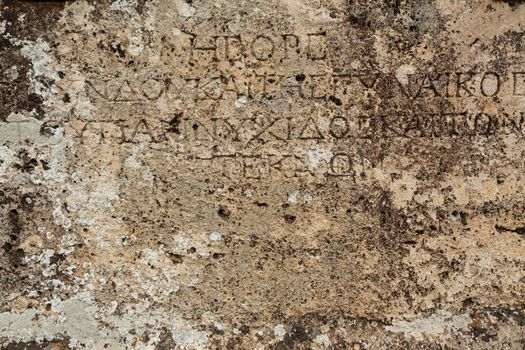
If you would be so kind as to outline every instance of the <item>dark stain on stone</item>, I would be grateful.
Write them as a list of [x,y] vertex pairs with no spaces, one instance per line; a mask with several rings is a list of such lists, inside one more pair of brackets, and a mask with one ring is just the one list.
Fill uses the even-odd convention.
[[57,264],[64,260],[66,257],[67,256],[63,254],[59,254],[57,253],[52,256],[51,255],[50,260],[49,258],[51,264]]
[[120,58],[124,58],[126,57],[126,53],[124,49],[120,43],[116,43],[118,44],[113,44],[109,46],[110,50],[116,55]]
[[41,107],[42,100],[39,96],[31,92],[31,88],[28,79],[28,75],[31,64],[21,53],[19,48],[13,46],[8,40],[0,38],[0,121],[5,121],[11,112],[35,111],[39,117],[44,113]]
[[142,14],[144,10],[144,6],[145,7],[148,0],[138,0],[137,7],[137,11]]
[[162,350],[175,349],[176,345],[173,340],[172,335],[172,333],[165,327],[161,329],[160,337],[159,335],[160,340],[156,347],[157,350]]
[[169,252],[168,255],[169,259],[175,264],[179,264],[183,262],[183,256],[181,255]]
[[168,132],[172,132],[176,134],[180,134],[180,125],[181,121],[182,113],[177,113],[169,122],[169,126],[166,131]]
[[525,4],[525,0],[496,0],[496,2],[503,2],[507,3],[510,7],[515,8],[522,4]]
[[7,5],[10,3],[19,3],[17,4],[24,3],[32,4],[38,6],[39,6],[43,4],[46,4],[54,6],[59,6],[63,7],[63,5],[69,0],[4,0],[5,4]]
[[306,342],[311,340],[311,338],[307,331],[303,326],[299,325],[295,325],[290,332],[285,335],[284,338],[284,343],[291,348],[295,348],[296,345],[302,343]]
[[[2,19],[6,20],[9,24],[6,29],[13,36],[21,39],[30,40],[35,40],[40,37],[46,39],[50,39],[52,35],[51,30],[55,28],[61,15],[61,12],[64,8],[66,1],[25,1],[5,0],[2,4],[2,9],[1,13]],[[19,16],[25,14],[24,21],[18,21]]]
[[14,266],[17,267],[21,265],[25,265],[23,262],[23,260],[25,256],[25,252],[23,249],[19,248],[18,248],[12,253],[13,263],[14,261]]
[[19,163],[14,165],[15,168],[23,172],[25,172],[30,173],[34,171],[36,166],[38,166],[38,161],[34,158],[30,157],[28,152],[26,151],[28,150],[21,150],[18,154],[20,161]]
[[[35,111],[37,118],[43,116],[42,103],[41,97],[32,92],[28,79],[31,68],[31,62],[20,53],[20,47],[13,44],[6,38],[0,36],[0,121],[5,121],[10,112]],[[61,12],[65,5],[65,1],[23,1],[5,0],[0,6],[0,21],[6,21],[6,32],[14,38],[21,40],[35,41],[39,38],[53,46],[53,36],[52,31],[61,16]],[[40,81],[43,85],[48,86],[55,83],[52,81]],[[43,79],[43,77],[36,77],[36,79]],[[24,20],[20,21],[22,15]]]
[[2,246],[2,248],[7,255],[12,249],[13,248],[11,243],[7,242]]
[[250,327],[246,325],[243,325],[238,328],[238,330],[244,335],[248,334],[250,331]]
[[514,232],[520,235],[525,235],[525,226],[521,227],[512,228],[508,228],[500,225],[495,225],[495,229],[499,232],[501,233],[504,232]]
[[342,104],[342,103],[341,99],[338,98],[334,96],[329,96],[329,100],[333,103],[338,106],[341,106]]
[[[509,30],[501,35],[494,39],[495,48],[494,49],[495,53],[500,53],[502,47],[512,47],[518,52],[525,52],[525,32],[521,32]],[[505,70],[505,66],[514,63],[509,62],[509,57],[497,56],[502,67],[499,68],[500,72]],[[493,68],[498,68],[497,66]],[[519,64],[519,62],[516,63]]]
[[[9,216],[8,214],[10,225],[11,223],[12,231],[11,237],[15,236],[16,237],[20,235],[21,229],[20,220],[18,212],[16,209],[13,209],[9,211]],[[15,239],[17,238],[13,239],[13,240],[17,240]]]
[[59,129],[59,125],[52,122],[44,122],[41,126],[40,130],[39,131],[40,134],[47,137],[51,137],[55,135],[55,132]]
[[34,341],[24,342],[16,342],[10,343],[6,345],[1,349],[10,350],[67,350],[71,348],[68,346],[69,340],[65,339],[63,340],[48,341],[38,342]]

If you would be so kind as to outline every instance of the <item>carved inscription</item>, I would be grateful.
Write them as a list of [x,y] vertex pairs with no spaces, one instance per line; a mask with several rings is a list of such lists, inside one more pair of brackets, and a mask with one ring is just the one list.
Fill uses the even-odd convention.
[[333,106],[343,106],[353,103],[355,98],[373,92],[384,98],[402,98],[408,100],[419,100],[427,98],[433,98],[450,100],[500,97],[521,98],[525,97],[525,72],[511,71],[503,73],[489,72],[446,72],[430,74],[409,74],[405,76],[367,71],[357,71],[345,73],[312,73],[298,72],[291,74],[274,71],[274,72],[234,74],[218,73],[205,76],[194,76],[172,75],[164,77],[114,78],[93,78],[83,81],[85,94],[92,102],[123,103],[121,102],[152,103],[162,98],[169,99],[183,99],[195,101],[234,99],[243,96],[249,99],[258,100],[272,98],[292,98],[333,103]]
[[260,180],[266,178],[290,178],[313,177],[317,176],[346,178],[350,181],[354,181],[357,173],[363,170],[355,160],[359,156],[349,152],[340,152],[336,154],[329,154],[323,161],[313,164],[308,154],[303,152],[293,153],[276,154],[268,153],[250,153],[216,154],[209,157],[196,157],[197,160],[215,163],[222,169],[222,175],[228,177]]
[[208,64],[212,62],[223,61],[228,61],[233,62],[248,59],[252,59],[257,61],[284,60],[297,59],[300,55],[311,61],[322,60],[327,58],[326,39],[326,32],[311,32],[313,33],[298,34],[286,33],[282,34],[272,33],[262,33],[255,36],[249,37],[242,35],[227,35],[223,34],[204,36],[191,33],[184,33],[186,42],[185,43],[188,48],[185,52],[188,62],[196,64]]
[[[352,178],[364,170],[364,163],[356,145],[394,139],[427,142],[458,139],[474,143],[478,140],[494,140],[501,136],[513,135],[522,141],[524,134],[525,69],[516,65],[493,69],[470,67],[449,70],[405,64],[390,71],[371,64],[350,65],[345,69],[331,67],[335,52],[329,46],[331,33],[320,30],[305,33],[276,33],[262,32],[253,36],[224,34],[204,35],[188,32],[177,33],[177,41],[162,40],[173,63],[167,69],[144,68],[128,74],[114,73],[110,76],[90,75],[81,79],[63,79],[58,86],[63,94],[67,91],[66,105],[71,109],[58,111],[49,115],[46,122],[82,147],[109,145],[124,147],[141,144],[199,164],[216,163],[224,176],[258,180],[277,176],[286,178],[316,176]],[[316,145],[324,145],[332,151],[317,154]],[[17,124],[19,142],[24,142],[20,129],[23,124]],[[95,114],[85,106],[90,104],[97,109]],[[233,108],[234,113],[224,113],[225,107]]]
[[509,112],[503,110],[497,113],[460,111],[435,113],[396,111],[374,114],[354,114],[344,112],[329,116],[281,115],[261,115],[249,117],[215,117],[208,120],[177,115],[169,119],[155,119],[135,118],[114,120],[96,121],[71,120],[66,122],[56,121],[47,121],[63,126],[68,134],[82,143],[114,143],[118,144],[143,142],[162,143],[172,139],[183,143],[197,141],[204,144],[214,145],[224,142],[245,146],[258,145],[262,142],[272,142],[283,143],[321,140],[335,142],[356,139],[403,138],[457,138],[486,137],[513,134],[522,138],[525,134],[525,111]]

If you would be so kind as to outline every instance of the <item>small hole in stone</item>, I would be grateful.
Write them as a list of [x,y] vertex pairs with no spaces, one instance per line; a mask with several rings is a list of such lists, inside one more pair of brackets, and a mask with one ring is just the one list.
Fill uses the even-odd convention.
[[286,223],[292,224],[293,223],[296,221],[296,216],[288,214],[286,214],[285,216],[284,214],[284,219]]
[[228,220],[230,215],[230,211],[226,208],[222,207],[218,210],[218,215],[222,218],[226,220]]
[[299,81],[300,82],[305,80],[305,75],[303,74],[299,74],[295,76],[296,81]]

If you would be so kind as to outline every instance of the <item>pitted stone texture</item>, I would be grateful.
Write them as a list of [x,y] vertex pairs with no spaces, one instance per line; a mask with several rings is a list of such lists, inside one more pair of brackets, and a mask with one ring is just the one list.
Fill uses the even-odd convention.
[[525,5],[520,1],[339,1],[292,0],[282,1],[125,0],[107,1],[5,1],[0,1],[0,215],[0,348],[18,349],[523,349],[525,338],[524,164],[525,84]]

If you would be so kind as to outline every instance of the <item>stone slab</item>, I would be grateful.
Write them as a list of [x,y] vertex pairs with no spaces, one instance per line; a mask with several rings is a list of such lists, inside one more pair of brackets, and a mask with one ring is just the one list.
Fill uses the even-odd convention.
[[525,345],[525,191],[525,5],[523,1],[459,0],[229,0],[0,1],[0,286],[0,349],[522,349]]

